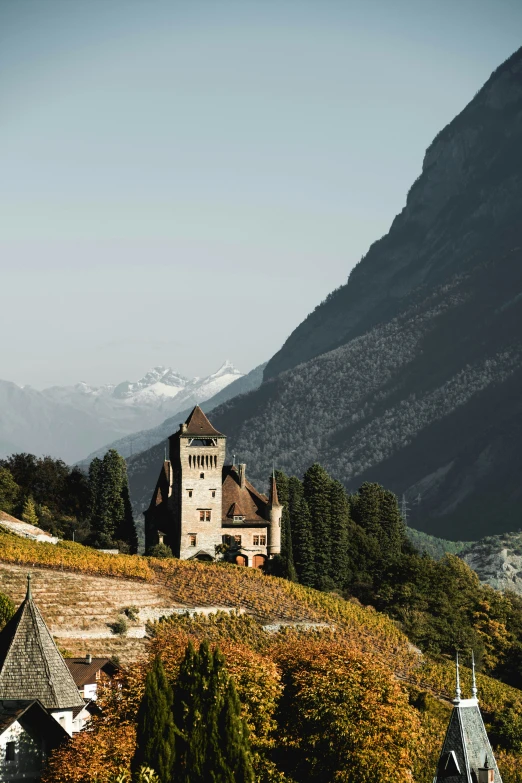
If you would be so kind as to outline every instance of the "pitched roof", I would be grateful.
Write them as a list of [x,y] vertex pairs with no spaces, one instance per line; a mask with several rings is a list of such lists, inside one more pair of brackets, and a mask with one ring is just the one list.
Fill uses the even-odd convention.
[[49,751],[63,742],[69,739],[69,735],[56,719],[51,716],[38,700],[0,700],[0,734],[2,734],[16,721],[34,738],[45,737]]
[[236,466],[226,465],[223,469],[222,500],[222,521],[232,525],[229,514],[232,510],[232,506],[241,510],[240,513],[236,511],[230,515],[244,515],[246,523],[251,522],[268,523],[268,512],[267,507],[268,499],[254,488],[249,481],[245,481],[245,486],[241,488],[238,470]]
[[236,516],[246,516],[239,503],[235,502],[230,506],[230,507],[228,511],[227,516],[229,518]]
[[442,751],[434,779],[434,783],[442,781],[446,783],[475,783],[478,779],[478,770],[485,767],[486,758],[488,764],[495,772],[495,783],[502,783],[502,781],[483,721],[477,698],[456,701],[451,715]]
[[32,598],[30,586],[30,577],[28,577],[28,587],[26,597],[16,613],[0,633],[0,699],[13,699],[38,700],[48,709],[68,709],[84,704],[73,679],[41,615]]
[[271,478],[270,491],[270,502],[272,506],[279,506],[278,494],[277,489],[277,485],[274,471]]
[[102,669],[109,677],[115,673],[118,668],[106,657],[93,658],[89,661],[84,657],[80,658],[66,658],[65,662],[72,676],[77,687],[80,688],[87,684],[92,684],[96,682],[96,673]]
[[199,405],[196,405],[187,419],[185,423],[184,435],[199,436],[219,436],[223,437],[221,433],[216,430],[211,424]]

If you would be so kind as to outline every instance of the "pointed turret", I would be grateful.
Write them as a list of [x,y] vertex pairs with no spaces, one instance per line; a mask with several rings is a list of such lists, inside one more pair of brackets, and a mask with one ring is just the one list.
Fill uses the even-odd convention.
[[270,525],[269,528],[268,557],[272,557],[281,553],[281,522],[283,507],[280,503],[278,497],[277,485],[275,475],[275,470],[273,470],[270,480],[270,487],[268,507],[268,512]]
[[45,708],[53,712],[70,710],[84,705],[73,679],[38,609],[33,600],[31,588],[31,575],[27,580],[27,591],[25,599],[15,614],[0,633],[0,700],[39,700]]
[[472,656],[472,698],[461,699],[459,663],[457,653],[456,664],[456,688],[450,720],[433,783],[502,783],[502,781],[486,731],[478,703],[474,661]]
[[189,436],[210,437],[219,436],[223,437],[221,433],[214,428],[199,405],[196,405],[185,422],[180,428],[181,434]]

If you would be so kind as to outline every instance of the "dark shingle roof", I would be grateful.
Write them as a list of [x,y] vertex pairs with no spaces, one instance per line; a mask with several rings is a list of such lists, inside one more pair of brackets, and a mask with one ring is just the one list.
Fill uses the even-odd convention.
[[197,404],[185,422],[186,427],[182,434],[192,436],[222,436],[222,433],[218,432],[211,424],[206,416],[200,407]]
[[0,699],[33,700],[37,699],[48,709],[64,709],[77,707],[83,704],[76,685],[38,609],[32,600],[29,577],[27,596],[14,616],[0,633]]
[[436,774],[434,778],[434,783],[475,783],[478,779],[478,769],[484,767],[486,758],[490,767],[495,770],[495,783],[503,783],[501,778],[482,718],[477,699],[473,698],[461,701],[455,704],[451,716]]

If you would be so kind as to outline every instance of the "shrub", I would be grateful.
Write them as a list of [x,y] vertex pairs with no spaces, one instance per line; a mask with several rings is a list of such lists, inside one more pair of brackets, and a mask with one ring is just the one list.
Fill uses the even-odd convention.
[[172,558],[173,554],[172,549],[168,546],[162,543],[159,543],[151,548],[148,553],[149,556],[157,558]]
[[139,618],[139,611],[138,607],[134,606],[129,606],[122,609],[123,614],[131,621],[137,621]]
[[9,597],[2,593],[0,593],[0,629],[2,629],[6,624],[13,616],[15,614],[16,608],[14,604]]
[[124,616],[120,616],[118,619],[109,626],[114,634],[123,636],[127,634],[128,628],[128,624],[126,619]]

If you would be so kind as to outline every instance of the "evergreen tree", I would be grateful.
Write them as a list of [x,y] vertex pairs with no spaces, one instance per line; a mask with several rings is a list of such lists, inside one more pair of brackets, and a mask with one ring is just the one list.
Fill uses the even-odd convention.
[[297,575],[294,561],[292,535],[290,522],[289,499],[289,480],[285,473],[281,471],[275,471],[276,484],[279,502],[283,505],[281,524],[281,551],[279,559],[279,566],[280,572],[276,574],[292,581],[297,581]]
[[8,513],[12,513],[15,510],[15,506],[20,492],[20,488],[14,479],[12,474],[8,468],[2,467],[0,465],[0,509]]
[[331,543],[331,568],[330,577],[337,586],[341,588],[345,586],[350,576],[349,534],[350,512],[349,501],[344,486],[336,480],[332,480],[330,484]]
[[299,582],[307,586],[314,586],[316,581],[315,559],[313,535],[310,513],[304,495],[303,485],[297,477],[291,477],[288,483],[289,513],[294,555],[294,560]]
[[96,546],[100,547],[113,545],[115,541],[123,541],[129,548],[131,552],[137,552],[137,536],[133,518],[129,495],[125,458],[120,456],[116,450],[110,449],[105,455],[102,461],[96,458],[92,461],[89,470],[92,543]]
[[405,538],[404,526],[400,514],[397,498],[394,494],[376,483],[365,482],[356,493],[349,498],[353,520],[364,529],[379,544],[381,565],[391,562],[399,557]]
[[331,558],[332,543],[331,538],[330,479],[327,473],[323,467],[316,463],[306,471],[303,481],[304,494],[309,509],[313,527],[312,529],[315,553],[315,563],[316,573],[314,586],[322,590],[328,590],[335,586],[331,578],[332,567]]
[[190,642],[181,666],[174,690],[173,713],[177,731],[175,743],[176,770],[173,779],[179,783],[254,783],[247,728],[240,715],[240,706],[235,689],[224,667],[224,659],[218,648],[212,653],[207,641],[203,641],[197,653]]
[[153,662],[152,667],[147,674],[144,694],[137,714],[137,735],[136,750],[132,762],[133,775],[137,775],[142,765],[152,768],[157,774],[161,783],[171,783],[174,766],[175,729],[172,711],[173,701],[173,693],[165,673],[161,659],[158,655]]
[[34,501],[31,497],[27,497],[24,503],[22,514],[22,520],[27,523],[33,525],[38,526],[38,517],[36,511],[36,507]]

